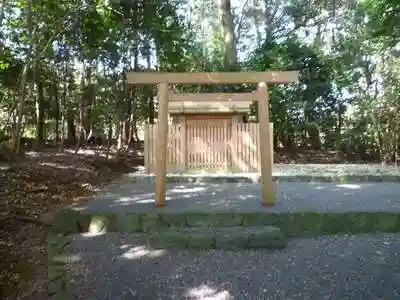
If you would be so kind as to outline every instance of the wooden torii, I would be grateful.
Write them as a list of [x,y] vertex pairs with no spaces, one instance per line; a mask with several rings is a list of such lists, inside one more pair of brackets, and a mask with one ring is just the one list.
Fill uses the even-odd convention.
[[[296,82],[298,77],[298,71],[271,71],[267,72],[221,72],[205,73],[201,72],[193,73],[174,73],[152,72],[127,72],[126,76],[128,84],[158,84],[158,100],[159,104],[158,113],[158,128],[156,152],[156,167],[155,171],[156,181],[156,187],[155,198],[157,207],[161,207],[165,206],[166,186],[167,151],[168,135],[168,104],[171,98],[171,94],[169,90],[169,84],[253,84],[258,83],[257,95],[258,105],[258,116],[260,136],[260,154],[261,176],[261,196],[263,205],[270,206],[274,204],[274,200],[272,176],[271,149],[269,145],[270,137],[269,109],[268,90],[268,84],[282,84]],[[227,97],[221,97],[220,101],[226,101]],[[171,100],[181,101],[177,96]]]

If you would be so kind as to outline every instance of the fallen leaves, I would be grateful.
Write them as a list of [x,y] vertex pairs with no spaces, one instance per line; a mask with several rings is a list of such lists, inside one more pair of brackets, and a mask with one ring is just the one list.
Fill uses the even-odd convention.
[[[47,227],[38,222],[33,222],[41,216],[52,212],[94,192],[102,185],[134,169],[134,165],[141,161],[131,155],[122,160],[108,160],[101,156],[85,155],[75,155],[67,151],[63,153],[52,151],[30,152],[17,162],[2,164],[0,170],[0,292],[0,299],[44,299],[43,287],[35,286],[47,280],[46,265],[45,242]],[[21,289],[26,292],[21,294]]]

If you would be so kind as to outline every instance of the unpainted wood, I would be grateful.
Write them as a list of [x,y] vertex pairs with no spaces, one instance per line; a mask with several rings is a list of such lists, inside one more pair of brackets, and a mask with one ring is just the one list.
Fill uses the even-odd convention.
[[170,101],[171,103],[176,102],[216,102],[233,102],[240,101],[238,102],[244,101],[250,103],[257,100],[257,94],[253,92],[249,93],[171,93]]
[[[197,172],[206,169],[209,171],[218,171],[248,173],[261,172],[260,157],[260,136],[258,123],[244,123],[232,121],[232,125],[224,119],[217,119],[206,122],[194,119],[189,119],[180,123],[170,125],[168,133],[167,168],[167,173]],[[158,124],[149,125],[148,133],[150,136],[145,137],[148,142],[144,152],[149,154],[146,163],[146,169],[150,175],[155,173],[156,160],[155,151],[158,141]],[[271,153],[271,164],[273,167],[273,124],[270,122],[270,140],[269,144]],[[224,151],[227,151],[228,166],[225,166],[225,158]],[[202,152],[200,149],[203,138],[206,145]],[[193,151],[199,151],[195,155]]]
[[203,102],[186,101],[184,102],[170,102],[168,108],[170,113],[226,113],[230,112],[235,113],[245,113],[250,111],[250,106],[253,101],[246,101],[224,102],[211,102],[213,101]]
[[269,117],[269,107],[268,90],[266,82],[260,82],[258,89],[259,93],[258,110],[258,116],[260,136],[260,156],[261,178],[261,197],[263,205],[270,206],[274,204],[274,198],[272,176],[272,163],[270,142],[271,140],[270,134],[271,134],[270,128]]
[[163,82],[159,84],[158,91],[158,106],[158,129],[156,143],[157,141],[156,156],[155,172],[156,178],[156,189],[155,198],[157,207],[162,207],[165,205],[166,187],[166,180],[167,158],[168,136],[168,113],[169,91],[169,87],[167,82]]
[[146,172],[149,173],[150,171],[150,163],[151,159],[150,154],[151,156],[150,149],[150,140],[149,142],[150,136],[150,125],[146,125],[144,129],[144,164]]

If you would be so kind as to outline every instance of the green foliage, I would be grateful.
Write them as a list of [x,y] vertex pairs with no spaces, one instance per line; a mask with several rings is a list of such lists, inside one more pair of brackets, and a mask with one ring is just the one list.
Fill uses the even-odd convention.
[[400,42],[400,2],[396,0],[365,0],[362,4],[361,11],[365,11],[370,20],[368,24],[371,36],[375,38],[383,38],[389,41],[390,44],[394,45]]
[[[36,114],[39,95],[44,98],[41,108],[47,122],[61,133],[61,115],[71,124],[91,127],[105,134],[111,125],[115,138],[118,127],[152,121],[158,110],[152,101],[156,91],[152,86],[129,88],[122,73],[129,70],[145,70],[183,72],[223,70],[225,49],[220,18],[216,1],[183,0],[165,1],[107,1],[103,0],[85,1],[48,0],[32,2],[32,22],[29,23],[29,0],[7,1],[0,31],[6,42],[0,45],[0,105],[3,111],[0,117],[1,128],[11,128],[7,122],[15,117],[20,93],[20,80],[23,67],[28,66],[24,115],[25,129],[34,128],[30,134],[37,134],[38,122]],[[276,146],[337,149],[350,153],[377,153],[382,157],[399,155],[399,138],[394,134],[400,127],[398,100],[400,89],[400,67],[398,50],[393,46],[399,41],[399,3],[392,1],[365,0],[359,4],[353,1],[321,1],[292,0],[281,3],[266,3],[267,13],[254,4],[233,8],[240,69],[253,71],[278,70],[299,70],[301,76],[296,84],[270,86],[271,120],[274,124]],[[171,87],[177,92],[211,92],[215,91],[246,92],[254,90],[253,85],[219,86],[205,86],[190,85]],[[31,47],[33,57],[26,57]],[[257,114],[257,107],[253,106],[253,114]],[[33,29],[33,38],[28,37]]]

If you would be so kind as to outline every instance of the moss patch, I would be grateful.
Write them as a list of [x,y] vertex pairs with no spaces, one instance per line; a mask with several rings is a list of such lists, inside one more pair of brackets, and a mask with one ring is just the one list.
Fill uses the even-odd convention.
[[376,212],[349,212],[341,213],[327,212],[323,213],[315,212],[290,212],[280,213],[258,212],[251,213],[229,212],[201,213],[203,212],[167,214],[152,213],[143,215],[129,212],[125,213],[109,213],[88,215],[73,211],[66,211],[54,217],[54,233],[65,235],[84,232],[135,232],[156,233],[171,228],[211,227],[209,228],[224,227],[253,226],[272,226],[279,227],[285,235],[290,237],[303,236],[316,236],[330,234],[349,234],[379,232],[386,232],[391,233],[400,232],[400,213]]

